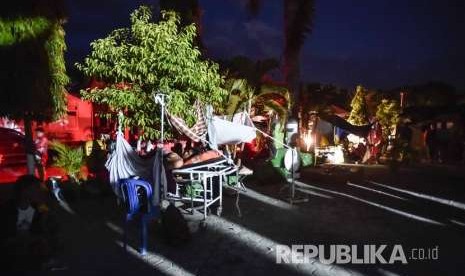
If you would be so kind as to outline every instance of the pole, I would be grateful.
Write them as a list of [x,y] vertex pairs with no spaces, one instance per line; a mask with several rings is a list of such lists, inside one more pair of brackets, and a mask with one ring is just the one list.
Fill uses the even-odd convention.
[[291,181],[290,186],[291,184],[290,191],[290,204],[292,204],[295,196],[295,188],[294,184],[295,179],[294,172],[294,150],[292,147],[291,152],[291,161],[292,159],[291,168]]
[[162,105],[161,114],[161,143],[163,146],[164,140],[164,108],[165,102],[164,103],[165,98],[164,100],[165,95],[163,94],[161,94],[161,107]]
[[286,148],[292,150],[291,153],[292,160],[291,167],[291,181],[287,180],[289,183],[289,196],[290,196],[289,200],[290,204],[298,203],[303,202],[307,202],[309,198],[297,199],[295,197],[295,183],[294,162],[294,148],[278,140],[257,128],[255,128],[255,130],[261,133],[266,137],[276,142]]
[[162,93],[156,93],[154,96],[155,103],[160,105],[161,107],[161,137],[160,141],[162,145],[164,142],[164,127],[165,109],[165,97],[166,95]]

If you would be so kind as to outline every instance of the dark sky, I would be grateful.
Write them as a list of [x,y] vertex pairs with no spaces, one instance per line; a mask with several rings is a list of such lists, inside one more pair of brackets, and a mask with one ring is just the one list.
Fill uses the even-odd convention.
[[[372,88],[390,88],[433,80],[445,81],[465,90],[465,0],[316,0],[316,6],[313,32],[307,39],[302,52],[301,65],[302,81],[330,83],[349,88],[359,83]],[[263,6],[258,17],[252,19],[247,12],[243,0],[199,0],[203,10],[203,39],[209,55],[215,58],[227,58],[237,55],[244,55],[254,58],[274,57],[280,60],[283,47],[283,0],[262,0]],[[70,16],[67,26],[68,58],[73,61],[81,59],[89,50],[89,44],[92,40],[104,36],[116,27],[128,26],[128,14],[141,3],[156,4],[157,0],[84,0],[74,1],[68,0]]]

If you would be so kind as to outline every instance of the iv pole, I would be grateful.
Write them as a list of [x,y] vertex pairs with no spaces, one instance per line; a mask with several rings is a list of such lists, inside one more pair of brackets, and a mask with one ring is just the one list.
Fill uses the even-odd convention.
[[165,99],[166,95],[162,93],[155,93],[154,96],[155,103],[160,105],[161,107],[161,137],[160,141],[162,145],[164,142],[164,121],[165,115],[164,117],[165,107]]

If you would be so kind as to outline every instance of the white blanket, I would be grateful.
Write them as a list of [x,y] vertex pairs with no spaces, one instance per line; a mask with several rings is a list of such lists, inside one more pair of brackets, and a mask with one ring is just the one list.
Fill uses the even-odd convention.
[[220,145],[226,145],[237,144],[245,142],[248,143],[256,138],[256,133],[255,128],[236,123],[221,119],[215,116],[209,120],[208,125],[208,132],[210,143],[215,146]]
[[129,143],[125,140],[123,134],[119,132],[116,139],[116,147],[108,159],[105,165],[109,173],[109,179],[114,191],[116,195],[120,197],[119,180],[135,176],[140,177],[148,181],[152,182],[154,190],[154,205],[158,205],[161,197],[160,190],[160,186],[165,189],[166,181],[162,161],[162,153],[158,154],[158,153],[153,157],[145,159],[140,157],[133,149]]

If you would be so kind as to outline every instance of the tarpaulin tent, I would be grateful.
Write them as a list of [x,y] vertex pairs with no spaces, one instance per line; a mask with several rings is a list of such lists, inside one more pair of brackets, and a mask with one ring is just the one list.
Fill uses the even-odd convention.
[[332,124],[337,127],[355,135],[362,137],[367,137],[369,132],[371,128],[371,124],[359,126],[353,125],[348,122],[344,119],[338,116],[334,115],[327,115],[321,114],[320,118]]

